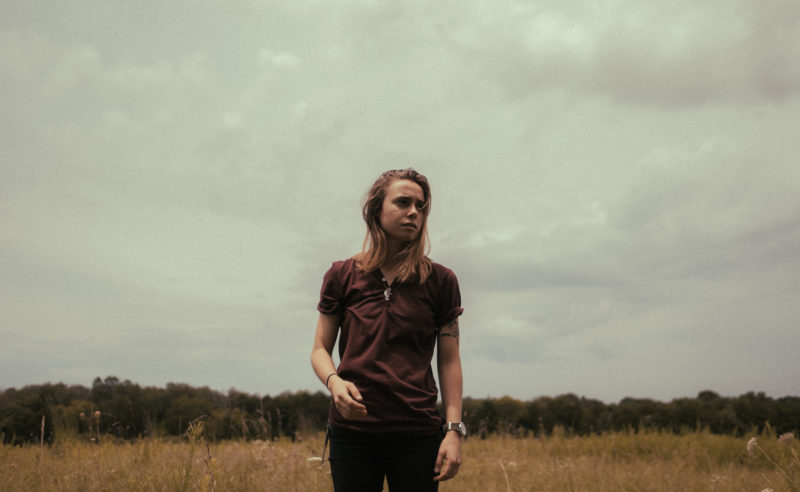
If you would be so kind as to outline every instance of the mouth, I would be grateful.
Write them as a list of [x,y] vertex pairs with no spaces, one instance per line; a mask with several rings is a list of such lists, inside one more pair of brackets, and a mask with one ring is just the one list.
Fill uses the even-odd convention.
[[411,223],[402,224],[402,227],[407,228],[414,230],[418,229],[417,228],[417,226],[415,224]]

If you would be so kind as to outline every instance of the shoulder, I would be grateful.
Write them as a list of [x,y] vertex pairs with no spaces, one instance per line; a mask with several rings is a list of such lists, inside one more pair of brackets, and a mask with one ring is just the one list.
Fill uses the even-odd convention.
[[333,261],[328,271],[334,271],[338,273],[349,272],[356,270],[356,261],[355,257],[345,259],[341,260]]
[[345,259],[333,261],[331,268],[339,270],[345,270],[354,268],[355,263],[355,259],[353,257]]
[[431,260],[431,272],[429,278],[432,281],[437,284],[449,283],[453,282],[457,283],[457,277],[453,270],[441,264]]
[[439,275],[451,276],[455,276],[454,271],[438,262],[431,260],[432,270],[435,273]]
[[432,262],[432,266],[431,273],[426,282],[428,291],[434,300],[436,317],[435,322],[436,326],[442,326],[447,323],[460,316],[463,311],[461,307],[461,297],[459,284],[456,275],[453,270],[439,263]]
[[334,261],[325,273],[325,277],[331,279],[335,278],[340,282],[347,282],[359,277],[359,270],[356,258],[352,257],[346,259]]

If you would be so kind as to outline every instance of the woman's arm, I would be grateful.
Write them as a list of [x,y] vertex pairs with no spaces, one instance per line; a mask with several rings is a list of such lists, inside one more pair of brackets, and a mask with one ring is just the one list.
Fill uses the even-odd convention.
[[339,318],[333,315],[319,314],[311,355],[311,364],[317,376],[323,384],[327,384],[335,405],[340,414],[347,419],[356,419],[367,415],[367,409],[362,403],[362,397],[356,386],[352,382],[346,381],[337,375],[331,354],[335,344],[339,326]]
[[[462,372],[459,349],[459,330],[458,317],[439,329],[437,356],[437,364],[443,404],[445,410],[446,422],[462,422],[462,395],[463,389]],[[437,475],[434,480],[446,480],[456,475],[461,464],[461,435],[457,432],[446,432],[440,447],[434,471]]]

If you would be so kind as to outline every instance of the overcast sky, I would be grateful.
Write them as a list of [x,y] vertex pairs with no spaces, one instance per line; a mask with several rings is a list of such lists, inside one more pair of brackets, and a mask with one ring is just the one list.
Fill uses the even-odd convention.
[[361,197],[382,170],[412,166],[429,178],[433,195],[430,257],[457,272],[465,311],[461,321],[466,396],[511,396],[522,399],[570,392],[610,402],[629,396],[667,400],[709,389],[730,397],[754,390],[775,397],[800,394],[800,7],[796,0],[736,1],[544,1],[244,0],[42,1],[6,0],[0,4],[0,389],[48,382],[90,385],[96,376],[114,375],[147,386],[176,382],[262,394],[323,389],[308,363],[322,275],[332,262],[360,251],[365,229],[360,216]]

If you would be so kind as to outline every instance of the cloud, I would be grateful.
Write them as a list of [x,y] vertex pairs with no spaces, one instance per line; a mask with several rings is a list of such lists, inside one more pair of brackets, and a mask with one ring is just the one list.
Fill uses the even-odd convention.
[[[449,38],[464,56],[477,60],[477,72],[504,87],[508,96],[517,98],[550,90],[568,91],[574,95],[598,95],[629,103],[684,106],[733,100],[754,101],[781,101],[796,94],[800,85],[798,29],[799,16],[796,4],[780,1],[775,9],[756,8],[746,2],[727,3],[723,10],[717,5],[684,5],[682,9],[665,2],[632,4],[624,2],[585,3],[567,6],[544,3],[529,7],[500,9],[476,23],[470,17],[449,30]],[[776,23],[775,15],[783,15]]]
[[284,52],[276,53],[266,47],[259,52],[259,64],[263,66],[272,66],[280,69],[282,68],[289,69],[297,67],[300,63],[299,58],[292,54]]
[[[263,392],[318,387],[306,364],[321,276],[331,262],[359,251],[364,233],[358,201],[376,176],[386,169],[413,166],[426,174],[433,185],[432,256],[458,273],[464,298],[463,345],[468,394],[530,396],[571,391],[611,400],[623,396],[674,397],[704,389],[700,381],[716,381],[715,391],[791,391],[775,374],[791,373],[796,364],[788,349],[794,329],[800,184],[796,169],[798,109],[798,14],[793,1],[755,7],[743,1],[719,5],[626,2],[528,3],[505,0],[488,5],[482,2],[244,2],[237,11],[212,2],[200,8],[104,3],[81,7],[21,5],[5,8],[0,27],[2,161],[0,187],[0,266],[7,274],[0,283],[0,326],[15,355],[3,368],[11,386],[63,376],[81,384],[110,372],[146,384],[163,384],[162,378]],[[85,364],[85,353],[112,353],[120,346],[130,350],[117,358],[98,355]],[[156,372],[165,346],[175,364]],[[746,381],[733,361],[748,357]],[[36,368],[37,353],[47,354],[48,365]]]

